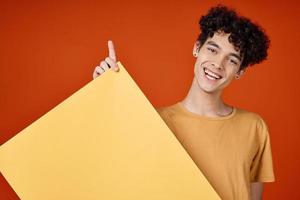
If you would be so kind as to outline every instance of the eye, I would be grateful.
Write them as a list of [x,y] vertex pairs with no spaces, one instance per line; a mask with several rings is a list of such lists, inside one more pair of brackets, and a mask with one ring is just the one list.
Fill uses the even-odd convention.
[[239,63],[234,60],[230,59],[230,62],[235,65],[236,65],[238,64]]
[[216,49],[215,49],[208,47],[206,48],[213,53],[216,53]]

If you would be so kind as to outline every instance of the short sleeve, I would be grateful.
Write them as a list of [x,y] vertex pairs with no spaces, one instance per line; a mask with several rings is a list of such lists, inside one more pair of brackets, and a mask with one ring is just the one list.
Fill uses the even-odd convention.
[[271,182],[275,181],[275,179],[273,169],[273,165],[271,148],[270,139],[268,128],[265,122],[261,119],[259,124],[257,128],[257,132],[259,143],[259,147],[257,152],[252,162],[250,172],[250,176],[251,182]]

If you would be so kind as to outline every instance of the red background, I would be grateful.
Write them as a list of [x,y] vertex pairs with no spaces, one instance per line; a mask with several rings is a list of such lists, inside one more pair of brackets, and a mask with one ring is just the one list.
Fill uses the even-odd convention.
[[[107,40],[111,39],[114,41],[118,59],[122,62],[145,94],[155,106],[169,105],[180,100],[186,95],[193,77],[193,65],[195,61],[192,55],[192,47],[198,35],[198,20],[201,15],[206,13],[209,8],[219,3],[219,1],[184,1],[180,0],[156,1],[67,1],[63,2],[59,1],[43,0],[45,1],[1,1],[0,22],[1,26],[0,37],[0,143],[2,144],[93,79],[92,73],[95,66],[108,55]],[[276,182],[265,185],[264,199],[300,199],[300,193],[297,185],[300,177],[299,158],[299,121],[300,117],[299,94],[299,54],[299,3],[295,1],[282,1],[283,3],[272,1],[232,1],[226,0],[221,3],[236,8],[240,14],[249,17],[263,26],[272,40],[268,60],[248,70],[242,79],[234,82],[225,92],[225,98],[228,103],[244,109],[259,113],[265,119],[269,126],[272,145]],[[0,199],[19,199],[2,177],[0,177]]]

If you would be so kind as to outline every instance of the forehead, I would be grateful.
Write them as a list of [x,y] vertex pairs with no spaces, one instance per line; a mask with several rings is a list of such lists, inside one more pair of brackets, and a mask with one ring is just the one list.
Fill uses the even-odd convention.
[[209,43],[213,43],[212,42],[216,44],[220,47],[221,50],[231,53],[235,53],[240,54],[240,50],[236,48],[233,44],[229,42],[229,39],[230,33],[219,32],[215,32],[213,36],[214,37],[208,37],[205,43],[205,44]]

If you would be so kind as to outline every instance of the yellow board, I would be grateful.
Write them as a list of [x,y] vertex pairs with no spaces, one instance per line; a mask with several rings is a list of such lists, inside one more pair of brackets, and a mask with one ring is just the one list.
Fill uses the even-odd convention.
[[0,147],[0,166],[1,172],[22,200],[123,200],[195,200],[220,199],[200,171],[135,83],[122,65],[118,63],[121,70],[117,73],[110,70],[88,84],[18,134]]

